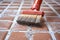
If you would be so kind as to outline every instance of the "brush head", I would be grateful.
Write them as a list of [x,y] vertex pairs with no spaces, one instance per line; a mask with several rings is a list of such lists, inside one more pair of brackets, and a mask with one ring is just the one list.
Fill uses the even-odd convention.
[[42,19],[42,16],[40,15],[33,15],[21,14],[18,20],[17,21],[18,24],[25,24],[29,25],[40,24]]

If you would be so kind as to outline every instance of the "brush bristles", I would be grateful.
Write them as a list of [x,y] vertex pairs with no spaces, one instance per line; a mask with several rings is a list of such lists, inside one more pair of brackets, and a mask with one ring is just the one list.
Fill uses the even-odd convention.
[[40,15],[26,15],[22,14],[21,16],[20,14],[19,20],[18,18],[17,23],[22,24],[20,23],[27,24],[40,24],[42,16]]

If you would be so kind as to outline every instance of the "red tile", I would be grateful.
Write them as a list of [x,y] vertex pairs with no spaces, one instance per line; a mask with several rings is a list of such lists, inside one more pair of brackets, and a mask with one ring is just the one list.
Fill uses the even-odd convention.
[[23,6],[32,6],[32,4],[23,4]]
[[0,29],[9,29],[12,23],[10,22],[4,21],[0,21]]
[[15,6],[19,6],[21,4],[19,3],[14,3],[11,5]]
[[32,26],[32,30],[39,30],[44,31],[48,31],[48,29],[46,25],[47,24],[43,24],[40,26]]
[[4,40],[6,36],[7,32],[0,32],[0,40]]
[[15,2],[12,4],[20,4],[20,2]]
[[31,4],[31,2],[26,2],[25,0],[24,4]]
[[23,8],[20,10],[29,10],[31,8]]
[[50,23],[51,27],[53,31],[56,31],[60,30],[60,23]]
[[55,7],[60,7],[60,5],[55,5],[57,4],[51,6]]
[[46,17],[47,21],[50,22],[60,22],[60,18],[58,17]]
[[18,8],[8,8],[8,10],[18,10]]
[[51,36],[47,33],[35,33],[33,36],[33,40],[52,40]]
[[0,17],[0,20],[11,20],[11,21],[15,18],[11,16],[6,16],[8,15]]
[[15,30],[27,30],[27,26],[25,25],[21,25],[17,23],[16,23],[12,29]]
[[51,12],[47,11],[49,12],[44,12],[46,16],[57,16],[52,10]]
[[60,14],[60,10],[58,11],[59,10],[55,10]]
[[53,3],[53,1],[51,0],[44,0],[49,3]]
[[48,7],[41,7],[41,10],[44,11],[53,11]]
[[55,33],[55,36],[57,40],[60,40],[60,33]]
[[27,40],[26,35],[25,37],[25,33],[21,32],[12,32],[9,38],[9,40]]
[[16,15],[17,12],[15,12],[11,11],[11,12],[8,11],[3,14],[5,15]]
[[0,8],[0,10],[4,10],[6,8]]
[[55,10],[60,11],[60,7],[54,7]]
[[7,4],[7,5],[11,3],[9,2],[4,2],[1,4]]

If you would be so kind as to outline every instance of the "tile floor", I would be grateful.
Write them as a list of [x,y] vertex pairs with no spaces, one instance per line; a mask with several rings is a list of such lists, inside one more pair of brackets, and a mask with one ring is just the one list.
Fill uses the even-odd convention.
[[45,15],[44,14],[43,20],[44,22],[40,25],[42,26],[33,26],[21,25],[20,23],[20,25],[15,21],[19,18],[19,14],[20,15],[22,10],[26,10],[30,9],[33,4],[33,0],[17,0],[19,1],[14,1],[8,2],[4,1],[0,1],[0,40],[60,40],[60,6],[59,1],[53,0],[43,0],[41,7],[40,11],[41,10],[44,11]]

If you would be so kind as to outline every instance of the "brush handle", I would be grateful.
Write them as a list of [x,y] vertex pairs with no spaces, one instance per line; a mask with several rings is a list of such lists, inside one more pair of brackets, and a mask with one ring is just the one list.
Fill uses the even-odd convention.
[[40,9],[40,5],[41,7],[42,0],[35,0],[33,5],[31,9],[34,10],[35,10],[39,11]]

